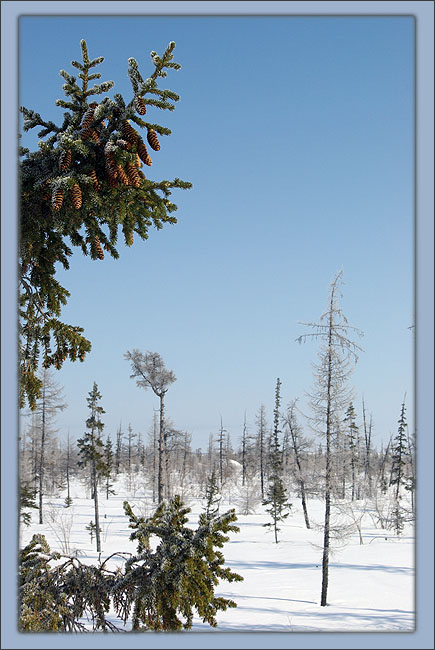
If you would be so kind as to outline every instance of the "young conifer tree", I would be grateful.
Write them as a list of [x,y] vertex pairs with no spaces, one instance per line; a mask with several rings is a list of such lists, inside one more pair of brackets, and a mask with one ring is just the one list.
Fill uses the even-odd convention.
[[[223,611],[230,607],[237,607],[233,600],[215,595],[215,588],[221,579],[230,582],[244,580],[241,576],[224,566],[225,560],[220,549],[229,538],[227,533],[240,531],[234,523],[237,519],[235,511],[231,510],[220,516],[208,518],[205,513],[200,513],[198,529],[187,526],[190,508],[185,507],[179,496],[175,496],[166,503],[161,503],[152,517],[146,520],[134,514],[128,502],[124,503],[125,514],[130,518],[130,527],[134,530],[129,539],[138,543],[137,554],[126,562],[124,576],[116,582],[113,588],[114,602],[120,617],[125,621],[131,616],[133,630],[172,631],[191,628],[195,610],[199,617],[213,627],[217,626],[216,615],[219,610]],[[158,545],[150,544],[151,537],[158,538]]]
[[32,489],[27,483],[20,483],[19,500],[20,519],[24,525],[29,526],[31,522],[31,515],[29,512],[25,512],[24,508],[38,509],[36,502],[36,490]]
[[263,525],[267,527],[272,527],[274,531],[275,543],[278,543],[279,522],[283,521],[289,516],[291,505],[287,499],[286,490],[284,486],[282,474],[283,475],[282,456],[279,438],[280,408],[280,392],[281,382],[279,378],[276,383],[274,417],[274,422],[269,459],[270,470],[269,481],[269,485],[263,505],[270,506],[266,510],[272,518],[272,522]]
[[20,181],[20,363],[21,369],[20,402],[34,408],[43,386],[36,374],[40,361],[45,368],[60,368],[66,359],[83,361],[92,344],[84,337],[82,327],[61,322],[61,311],[70,294],[56,279],[56,265],[69,269],[69,259],[75,246],[94,260],[103,260],[106,252],[115,259],[119,257],[118,238],[121,230],[126,246],[131,246],[135,234],[142,239],[147,239],[150,226],[161,230],[164,224],[178,221],[173,214],[178,207],[169,199],[173,188],[188,189],[192,184],[179,180],[154,180],[143,173],[142,166],[151,167],[152,162],[148,147],[156,153],[160,150],[159,136],[170,136],[171,130],[153,121],[156,109],[173,111],[180,96],[159,86],[169,70],[178,70],[181,66],[173,60],[174,41],[169,44],[162,56],[151,51],[153,71],[144,79],[134,58],[128,59],[128,74],[131,84],[131,97],[124,97],[119,93],[107,95],[114,85],[113,81],[93,83],[102,76],[95,70],[105,57],[89,58],[86,42],[81,40],[82,61],[71,61],[75,74],[60,70],[66,99],[58,99],[55,104],[65,110],[61,125],[44,120],[36,110],[21,107],[24,132],[38,127],[38,150],[32,152],[21,146]]
[[100,418],[105,412],[99,404],[101,397],[97,384],[94,382],[93,387],[89,394],[87,401],[90,411],[90,415],[86,422],[86,426],[90,430],[84,434],[83,438],[78,440],[78,447],[81,458],[80,465],[83,467],[90,465],[92,496],[94,501],[95,527],[96,546],[98,554],[101,550],[101,546],[99,516],[98,486],[98,479],[105,474],[106,470],[103,442],[102,443],[101,434],[104,426]]
[[401,502],[403,494],[403,489],[409,489],[410,483],[407,473],[409,458],[409,454],[407,428],[405,402],[402,402],[398,426],[398,432],[392,443],[391,455],[392,467],[391,465],[390,485],[394,490],[393,526],[398,536],[403,530],[404,524],[404,511]]
[[356,415],[353,403],[351,402],[348,407],[343,421],[346,428],[347,439],[350,459],[351,477],[351,501],[355,500],[356,496],[358,498],[356,486],[358,465],[359,451],[357,442],[358,440],[358,427],[356,424]]
[[219,514],[219,505],[222,497],[220,496],[216,470],[213,469],[210,475],[207,480],[205,492],[205,504],[204,511],[207,518],[208,519],[215,517]]

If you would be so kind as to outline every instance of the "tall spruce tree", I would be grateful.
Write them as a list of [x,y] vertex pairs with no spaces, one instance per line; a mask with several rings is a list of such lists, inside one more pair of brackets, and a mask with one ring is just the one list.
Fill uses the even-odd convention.
[[101,421],[101,415],[105,413],[103,409],[99,404],[101,396],[95,381],[93,387],[89,394],[87,401],[90,411],[90,415],[86,422],[86,427],[90,430],[77,442],[81,459],[80,464],[83,467],[90,466],[90,472],[92,495],[94,501],[95,529],[96,543],[97,553],[101,552],[101,544],[99,518],[98,481],[107,471],[105,461],[104,447],[101,436],[104,425]]
[[82,61],[71,61],[75,74],[60,70],[66,99],[56,99],[56,105],[65,110],[61,126],[45,120],[33,109],[21,107],[24,132],[38,127],[38,150],[33,152],[20,146],[20,182],[20,349],[20,404],[34,408],[43,386],[37,375],[38,366],[60,368],[66,359],[83,361],[91,346],[80,326],[66,324],[60,320],[61,311],[70,294],[56,279],[56,264],[68,270],[72,247],[78,247],[93,260],[104,260],[105,250],[115,259],[119,257],[117,246],[120,229],[127,246],[132,246],[134,234],[146,240],[151,226],[161,229],[165,223],[177,223],[173,214],[177,207],[170,199],[172,188],[188,189],[192,185],[179,179],[157,181],[146,177],[141,168],[144,163],[148,168],[153,164],[146,145],[157,152],[160,148],[158,135],[169,136],[171,130],[144,117],[156,109],[173,111],[179,95],[158,85],[170,69],[178,70],[181,66],[173,60],[174,41],[169,44],[162,56],[151,51],[152,73],[144,81],[135,58],[128,58],[128,74],[131,84],[131,96],[127,99],[117,92],[112,98],[106,95],[114,86],[114,82],[91,83],[102,77],[95,69],[105,57],[89,58],[86,42],[81,40]]
[[321,340],[324,344],[319,353],[319,361],[315,368],[315,389],[311,396],[311,404],[314,414],[314,426],[326,440],[325,459],[325,488],[324,492],[325,504],[322,568],[321,606],[327,606],[327,598],[329,571],[330,539],[331,525],[330,520],[333,477],[332,472],[332,444],[333,436],[339,416],[350,401],[351,395],[347,387],[347,381],[352,370],[351,362],[356,362],[358,353],[361,349],[350,337],[350,331],[362,335],[361,331],[354,327],[350,326],[337,301],[340,295],[339,286],[342,280],[342,272],[338,272],[330,286],[328,305],[327,309],[321,317],[319,323],[303,323],[315,331],[302,335],[296,339],[300,343],[312,338]]
[[273,528],[274,533],[275,543],[278,543],[279,522],[284,521],[288,516],[290,511],[291,505],[288,501],[285,487],[283,481],[283,475],[282,457],[279,438],[280,410],[280,392],[281,382],[278,377],[276,385],[275,394],[274,423],[271,441],[271,446],[269,458],[270,472],[268,489],[263,503],[266,507],[266,511],[270,514],[273,522],[264,524],[264,526]]
[[401,406],[400,416],[398,422],[398,432],[392,443],[391,456],[391,466],[390,485],[394,490],[393,526],[398,536],[403,531],[404,523],[404,511],[401,502],[404,489],[409,490],[410,486],[410,482],[408,474],[409,453],[407,425],[405,404],[405,400]]
[[352,401],[347,408],[344,420],[344,424],[346,428],[347,439],[350,459],[351,475],[351,500],[353,501],[357,495],[356,484],[356,476],[358,461],[358,427],[356,424],[356,413]]

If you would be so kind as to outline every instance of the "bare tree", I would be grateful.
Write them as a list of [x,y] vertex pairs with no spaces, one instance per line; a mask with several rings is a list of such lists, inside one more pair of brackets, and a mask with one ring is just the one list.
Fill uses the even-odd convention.
[[307,445],[307,441],[302,438],[301,429],[297,421],[295,412],[296,406],[296,400],[294,400],[288,405],[287,414],[283,417],[284,421],[287,426],[290,433],[296,466],[297,469],[296,474],[301,496],[302,505],[306,527],[308,529],[310,529],[310,525],[306,501],[305,483],[302,469],[301,458],[302,451]]
[[228,432],[223,428],[222,415],[220,419],[221,424],[217,440],[219,447],[219,474],[220,486],[222,489],[223,481],[223,466],[224,450],[224,446],[225,438],[224,433]]
[[32,412],[32,424],[35,428],[37,433],[39,451],[39,455],[35,457],[35,478],[38,484],[39,510],[39,524],[43,524],[43,498],[45,494],[46,483],[45,478],[47,461],[46,457],[47,445],[51,436],[56,432],[54,425],[57,412],[65,409],[66,407],[62,390],[54,380],[50,370],[43,369],[41,379],[41,393],[39,398],[36,403],[36,407]]
[[245,484],[246,475],[247,455],[247,432],[246,413],[245,409],[244,418],[243,431],[242,435],[241,444],[241,449],[242,471],[242,486],[246,485]]
[[347,380],[352,370],[351,363],[357,361],[357,353],[362,349],[349,338],[351,331],[361,336],[362,332],[356,328],[351,327],[338,304],[338,298],[341,294],[338,287],[342,281],[342,272],[339,272],[331,282],[327,310],[321,317],[319,323],[302,323],[315,331],[296,338],[299,343],[305,342],[309,338],[319,339],[324,343],[319,353],[319,361],[315,366],[315,390],[310,396],[314,416],[313,420],[315,429],[326,439],[325,464],[325,509],[322,572],[321,606],[326,606],[327,602],[328,576],[330,543],[330,518],[332,479],[331,464],[331,442],[334,431],[334,424],[351,398],[351,394],[347,387]]
[[265,495],[264,488],[265,466],[265,456],[266,454],[265,449],[266,423],[265,406],[261,405],[258,412],[256,421],[258,434],[257,440],[258,456],[259,460],[260,482],[261,496],[263,500]]
[[127,452],[128,452],[127,461],[128,473],[129,489],[131,489],[132,462],[132,458],[133,440],[136,436],[133,432],[131,424],[129,424],[128,429],[127,439],[128,443]]
[[66,507],[70,507],[72,503],[72,500],[70,492],[70,483],[71,461],[71,450],[70,433],[68,429],[66,444],[66,454],[65,471],[67,491],[67,495],[65,501]]
[[165,419],[164,402],[165,396],[169,387],[176,379],[174,373],[166,368],[162,358],[158,353],[148,351],[144,354],[134,348],[131,352],[129,351],[123,356],[131,362],[132,373],[129,378],[135,379],[138,386],[147,390],[149,387],[160,400],[160,419],[158,449],[158,459],[157,494],[159,504],[163,501],[163,468],[165,452]]
[[121,426],[121,422],[116,434],[116,438],[115,461],[115,466],[116,474],[118,475],[120,471],[121,467],[122,452],[123,444],[122,442],[123,434]]

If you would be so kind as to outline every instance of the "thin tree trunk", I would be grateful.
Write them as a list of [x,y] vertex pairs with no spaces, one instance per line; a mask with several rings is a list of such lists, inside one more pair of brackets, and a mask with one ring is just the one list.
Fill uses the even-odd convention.
[[263,431],[261,431],[260,438],[260,480],[261,492],[262,500],[264,500],[264,468],[263,447]]
[[246,413],[245,411],[244,423],[242,441],[242,486],[246,485],[245,484],[246,476]]
[[101,551],[100,528],[99,523],[99,505],[98,501],[97,478],[97,474],[95,462],[95,459],[92,459],[92,480],[93,488],[94,508],[96,533],[96,548],[98,553],[102,552]]
[[71,502],[70,491],[70,479],[69,475],[70,463],[70,441],[69,434],[68,432],[67,443],[67,458],[66,471],[67,493],[67,507],[69,507]]
[[43,485],[45,465],[45,445],[46,423],[45,383],[44,381],[42,396],[42,407],[41,430],[41,447],[40,452],[39,475],[39,524],[43,524]]
[[156,500],[156,485],[157,473],[156,469],[157,461],[157,413],[158,412],[154,411],[153,426],[153,475],[152,479],[153,483],[152,487],[153,493],[153,504]]
[[159,395],[160,399],[160,429],[159,434],[158,457],[158,501],[159,505],[163,499],[163,461],[165,453],[164,444],[164,394],[163,392]]
[[275,543],[278,544],[277,527],[277,513],[275,509],[274,518],[274,529],[275,539]]
[[352,447],[351,454],[351,470],[352,484],[351,497],[351,501],[354,501],[355,497],[355,468],[354,451]]
[[309,520],[307,507],[306,502],[305,492],[304,481],[302,480],[300,481],[301,493],[301,498],[304,516],[306,528],[310,530],[310,524]]
[[326,606],[327,602],[327,597],[329,570],[330,527],[330,508],[331,486],[331,454],[330,450],[331,434],[331,403],[332,359],[332,295],[331,297],[329,327],[328,356],[327,402],[326,427],[326,475],[325,498],[324,542],[323,545],[322,571],[321,606]]
[[170,496],[170,478],[169,457],[167,441],[167,433],[165,430],[164,435],[164,450],[165,468],[165,472],[166,480],[165,484],[166,490],[166,496],[169,500]]

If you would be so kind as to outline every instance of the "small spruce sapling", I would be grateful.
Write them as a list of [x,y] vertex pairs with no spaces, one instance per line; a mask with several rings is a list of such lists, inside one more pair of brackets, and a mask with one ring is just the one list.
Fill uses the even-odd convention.
[[20,510],[20,518],[24,525],[29,526],[31,521],[31,513],[23,511],[24,508],[38,509],[36,502],[36,489],[32,489],[28,484],[24,483],[20,485],[20,500],[19,504]]
[[[200,618],[213,627],[217,626],[216,615],[219,610],[225,610],[229,607],[236,607],[236,603],[230,599],[216,596],[214,590],[220,579],[230,582],[244,580],[240,575],[223,566],[225,561],[220,549],[229,538],[226,533],[240,531],[234,524],[237,518],[233,509],[223,515],[210,518],[204,513],[199,516],[199,527],[195,530],[187,526],[189,509],[184,505],[179,497],[175,496],[168,503],[162,502],[150,519],[136,517],[128,503],[124,504],[125,511],[130,519],[130,527],[134,529],[130,539],[138,541],[138,554],[127,561],[124,575],[114,587],[114,600],[119,615],[125,621],[132,615],[132,630],[172,631],[191,628],[195,609]],[[150,547],[150,539],[153,535],[160,540],[154,551]]]
[[[84,528],[89,531],[91,542],[92,543],[97,531],[95,523],[91,520],[89,524]],[[101,532],[101,527],[99,530],[100,534]]]
[[205,492],[205,504],[204,509],[207,520],[217,516],[219,513],[219,507],[221,499],[222,498],[219,489],[218,483],[217,474],[214,469],[211,474],[207,480]]
[[282,456],[279,439],[280,405],[280,392],[281,382],[279,378],[276,383],[274,417],[274,425],[269,453],[270,473],[269,484],[263,504],[266,508],[266,512],[270,514],[272,521],[263,525],[274,529],[275,543],[278,543],[279,522],[284,521],[290,514],[291,505],[288,501],[285,487],[282,478],[283,469],[282,466]]

